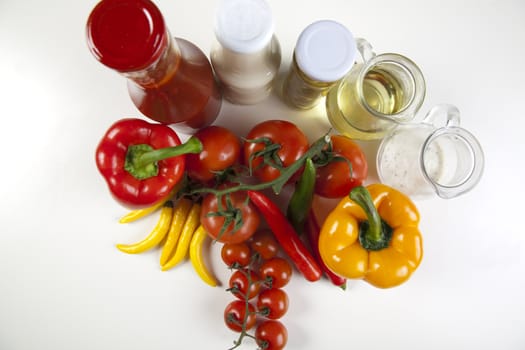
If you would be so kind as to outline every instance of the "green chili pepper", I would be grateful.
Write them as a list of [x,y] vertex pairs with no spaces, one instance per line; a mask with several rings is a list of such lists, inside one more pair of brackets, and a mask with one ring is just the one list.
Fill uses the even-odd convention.
[[304,225],[312,204],[314,192],[316,175],[316,170],[312,159],[307,158],[305,162],[303,173],[296,184],[294,192],[289,202],[287,210],[287,216],[292,225],[299,234],[303,233]]

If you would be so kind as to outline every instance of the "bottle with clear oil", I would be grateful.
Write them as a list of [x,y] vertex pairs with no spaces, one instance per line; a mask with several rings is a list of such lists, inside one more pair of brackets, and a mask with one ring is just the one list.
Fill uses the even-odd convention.
[[332,20],[321,20],[311,24],[302,31],[297,41],[293,56],[293,60],[283,86],[283,98],[292,107],[300,109],[310,109],[316,106],[327,91],[348,73],[354,65],[357,51],[355,39],[350,31],[344,25]]
[[327,115],[332,126],[340,133],[352,138],[362,140],[369,140],[380,139],[398,124],[407,122],[413,119],[423,103],[426,89],[425,81],[422,73],[416,64],[406,57],[398,54],[388,53],[377,55],[373,52],[370,44],[365,39],[357,39],[357,47],[363,58],[363,62],[358,63],[344,79],[328,92],[326,100]]
[[233,104],[255,104],[267,98],[272,89],[274,79],[277,75],[281,61],[281,50],[280,45],[274,33],[274,22],[272,12],[266,0],[222,0],[216,13],[215,28],[216,41],[211,50],[210,55],[213,68],[222,86],[224,97]]

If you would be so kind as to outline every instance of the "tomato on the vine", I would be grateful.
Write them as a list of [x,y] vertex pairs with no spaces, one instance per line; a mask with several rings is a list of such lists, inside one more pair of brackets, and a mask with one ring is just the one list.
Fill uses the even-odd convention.
[[221,233],[226,220],[224,216],[217,215],[219,201],[216,195],[212,193],[205,196],[202,204],[200,220],[201,223],[211,237],[216,240],[223,243],[237,243],[244,242],[254,234],[258,227],[260,222],[260,218],[258,213],[251,202],[247,201],[247,194],[243,191],[236,191],[228,195],[221,196],[222,208],[227,208],[227,197],[228,197],[234,210],[241,216],[242,224],[238,229],[234,231],[235,222],[233,221],[228,224],[225,230]]
[[292,274],[292,267],[288,261],[279,257],[275,257],[262,263],[259,269],[259,275],[261,279],[266,280],[270,282],[272,288],[281,288],[285,286],[290,281]]
[[257,306],[258,311],[264,316],[270,319],[278,319],[282,317],[288,310],[289,300],[287,295],[285,291],[279,288],[271,288],[263,291],[258,295]]
[[288,339],[288,335],[287,330],[284,325],[280,322],[275,320],[267,320],[258,325],[255,332],[255,338],[258,345],[261,349],[268,350],[279,350],[283,349],[286,345]]
[[249,246],[245,241],[240,243],[225,243],[221,249],[221,257],[224,263],[229,267],[235,266],[242,267],[246,266],[250,263],[251,259],[251,250]]
[[216,172],[222,171],[238,163],[240,159],[240,153],[241,143],[238,137],[232,132],[224,127],[212,125],[199,130],[193,135],[201,141],[203,148],[201,152],[196,154],[188,154],[186,157],[186,169],[189,177],[200,182],[207,182],[213,179]]
[[[243,329],[243,323],[245,323],[245,330],[249,330],[255,325],[256,321],[256,312],[255,307],[251,304],[241,300],[234,300],[227,305],[224,312],[224,320],[227,326],[232,330],[240,333]],[[246,314],[247,308],[248,304],[248,314]]]
[[229,283],[230,290],[234,296],[242,300],[248,299],[248,300],[252,299],[259,294],[261,288],[261,284],[259,282],[260,279],[257,273],[256,274],[253,270],[246,269],[242,270],[238,270],[233,273],[230,278]]
[[275,154],[283,167],[288,166],[297,160],[306,153],[309,147],[308,140],[302,131],[294,124],[290,122],[282,120],[269,120],[260,123],[250,130],[247,136],[243,148],[245,166],[251,166],[255,174],[262,182],[268,182],[277,178],[280,174],[280,170],[271,165],[262,164],[264,157],[254,155],[265,148],[264,142],[253,142],[249,141],[265,138],[273,143],[279,148],[274,150]]
[[[368,166],[366,157],[359,145],[354,142],[348,137],[341,135],[331,135],[332,147],[332,151],[336,157],[341,157],[345,159],[337,159],[324,166],[317,168],[315,188],[315,193],[323,197],[330,198],[340,198],[348,195],[353,188],[362,184],[366,177],[368,172]],[[353,166],[351,171],[347,161]]]
[[273,234],[270,230],[264,229],[266,230],[259,230],[253,235],[249,241],[251,249],[255,252],[259,254],[261,258],[265,259],[270,259],[274,257],[278,252],[279,246],[273,235]]

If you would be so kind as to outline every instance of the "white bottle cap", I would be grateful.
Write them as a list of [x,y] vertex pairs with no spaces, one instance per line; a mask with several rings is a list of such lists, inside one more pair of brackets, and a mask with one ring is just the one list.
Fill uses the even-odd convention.
[[296,62],[301,71],[314,80],[322,82],[333,82],[338,80],[345,76],[352,67],[355,61],[357,50],[355,40],[352,33],[343,25],[332,20],[323,20],[312,23],[304,29],[298,39],[294,53]]
[[274,29],[274,22],[271,10],[268,4],[265,0],[222,0],[216,13],[215,34],[221,45],[233,51],[240,53],[254,53],[264,48],[270,41],[273,35]]

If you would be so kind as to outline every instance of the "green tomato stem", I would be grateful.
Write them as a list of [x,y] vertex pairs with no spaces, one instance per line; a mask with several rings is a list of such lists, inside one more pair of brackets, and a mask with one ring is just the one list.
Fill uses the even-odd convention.
[[271,181],[254,184],[242,184],[224,189],[219,190],[210,188],[204,188],[196,189],[190,194],[207,193],[212,193],[218,197],[224,195],[238,191],[245,191],[250,190],[257,191],[272,187],[275,194],[279,194],[288,181],[296,172],[300,170],[308,158],[312,158],[321,153],[325,146],[330,143],[330,139],[329,135],[325,135],[312,144],[312,145],[305,154],[289,166],[282,169],[279,177]]

